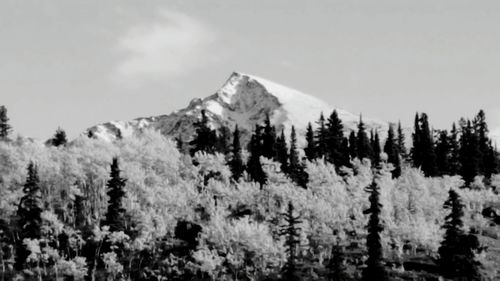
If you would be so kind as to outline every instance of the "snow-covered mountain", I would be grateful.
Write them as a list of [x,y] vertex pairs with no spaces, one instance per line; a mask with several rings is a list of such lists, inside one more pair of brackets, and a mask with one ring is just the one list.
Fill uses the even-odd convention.
[[[314,124],[322,111],[327,119],[334,107],[312,96],[256,76],[235,72],[229,78],[216,93],[203,99],[193,99],[186,108],[178,110],[167,115],[135,119],[131,121],[114,121],[98,125],[88,129],[95,137],[110,141],[114,140],[120,134],[125,138],[145,128],[154,128],[169,136],[176,137],[181,136],[184,141],[191,138],[194,132],[193,123],[199,119],[202,110],[206,110],[212,128],[218,128],[223,125],[233,129],[237,123],[242,132],[244,141],[248,140],[251,132],[257,124],[262,124],[268,113],[272,122],[280,131],[283,127],[288,137],[291,125],[295,125],[299,136],[299,145],[304,143],[304,135],[308,121]],[[344,110],[336,108],[339,115],[343,122],[347,134],[352,130],[356,130],[359,122],[359,116]],[[384,137],[388,128],[388,123],[368,118],[362,118],[368,130],[375,129]]]

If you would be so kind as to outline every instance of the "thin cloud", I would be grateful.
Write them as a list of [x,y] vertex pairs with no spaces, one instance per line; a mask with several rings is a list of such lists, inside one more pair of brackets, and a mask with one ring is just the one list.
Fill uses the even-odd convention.
[[137,81],[180,76],[210,61],[210,57],[207,50],[211,43],[215,41],[215,35],[207,26],[196,20],[182,13],[169,11],[162,11],[157,19],[152,23],[131,28],[119,42],[119,48],[126,53],[125,58],[116,66],[116,73],[119,78],[126,78],[128,82],[132,77]]

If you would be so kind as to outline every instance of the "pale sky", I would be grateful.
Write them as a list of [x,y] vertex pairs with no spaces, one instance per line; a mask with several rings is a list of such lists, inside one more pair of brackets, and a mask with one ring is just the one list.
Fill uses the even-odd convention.
[[87,0],[83,1],[51,0],[18,1],[0,0],[0,103],[7,106],[15,132],[23,135],[46,139],[60,126],[73,137],[96,123],[163,114],[185,107],[192,98],[212,95],[234,70],[267,78],[317,97],[334,106],[382,120],[401,121],[410,127],[416,111],[428,113],[434,128],[449,128],[452,122],[463,116],[471,117],[481,108],[486,111],[490,129],[500,128],[500,0],[385,0],[301,1],[283,0],[237,1],[233,0],[167,1]]

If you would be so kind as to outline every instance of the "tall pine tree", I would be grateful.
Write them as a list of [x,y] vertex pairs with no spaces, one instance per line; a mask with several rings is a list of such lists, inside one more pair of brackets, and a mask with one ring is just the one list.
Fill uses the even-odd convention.
[[458,134],[459,134],[455,123],[452,123],[452,128],[450,132],[449,139],[448,143],[449,143],[450,154],[449,163],[449,174],[453,176],[458,174],[460,170],[461,166],[460,161],[460,147],[458,141]]
[[321,113],[320,117],[317,123],[318,124],[318,128],[316,130],[316,156],[319,158],[327,157],[328,149],[328,132],[326,127],[325,120],[323,113]]
[[50,141],[51,145],[57,147],[66,145],[68,141],[67,140],[66,133],[62,128],[58,128],[55,133],[53,137]]
[[201,119],[194,123],[195,128],[196,132],[194,139],[190,143],[191,149],[190,151],[192,156],[198,151],[202,151],[208,153],[214,153],[216,144],[217,136],[215,131],[211,129],[208,125],[208,118],[205,110],[201,110]]
[[437,168],[439,172],[439,175],[450,175],[451,150],[450,139],[446,130],[443,130],[438,133],[438,139],[436,145],[436,158]]
[[229,165],[232,173],[232,177],[236,182],[240,179],[243,174],[244,170],[244,166],[241,153],[240,136],[240,132],[237,124],[236,126],[233,135],[232,155],[232,159],[230,160]]
[[271,125],[270,118],[268,114],[267,113],[265,121],[264,130],[262,137],[263,146],[262,151],[262,156],[263,156],[269,159],[273,159],[276,153],[275,154],[276,140],[276,136],[275,127]]
[[7,108],[3,105],[1,106],[0,107],[0,141],[5,140],[7,139],[10,132],[12,128],[9,123],[9,119],[7,113]]
[[445,277],[452,279],[467,280],[482,280],[479,272],[480,264],[475,258],[475,251],[480,247],[477,237],[471,234],[465,234],[463,227],[464,206],[457,192],[453,190],[449,190],[449,196],[443,207],[451,212],[446,216],[444,226],[445,231],[444,238],[438,251],[440,256],[439,262],[442,273]]
[[281,170],[286,173],[288,170],[288,160],[289,156],[288,149],[284,132],[283,128],[280,135],[277,139],[276,146],[276,152],[275,161],[279,162],[281,165]]
[[326,147],[327,151],[327,160],[331,163],[333,163],[336,167],[347,166],[349,165],[348,151],[343,150],[343,146],[344,136],[343,130],[344,128],[342,122],[338,116],[337,110],[334,110],[327,120],[326,127],[327,134],[326,139],[327,143]]
[[304,188],[307,188],[308,174],[305,172],[305,168],[302,162],[300,161],[299,156],[297,149],[297,143],[296,132],[294,126],[291,127],[290,147],[289,160],[288,173],[291,179],[298,185]]
[[402,159],[406,159],[407,157],[407,153],[405,141],[405,136],[404,132],[402,128],[401,122],[399,120],[398,124],[397,133],[397,143],[399,155],[400,155]]
[[370,140],[367,135],[364,123],[361,116],[360,115],[360,120],[358,125],[357,140],[357,157],[361,160],[365,158],[372,159],[373,151],[371,145]]
[[119,167],[118,158],[114,157],[112,161],[110,174],[110,178],[107,183],[108,206],[104,221],[100,224],[107,226],[109,226],[109,230],[113,232],[126,231],[126,220],[125,213],[126,211],[123,206],[123,199],[125,198],[126,194],[125,190],[126,180],[120,176],[120,171]]
[[423,113],[419,117],[417,112],[415,119],[415,125],[413,137],[413,141],[412,158],[414,166],[421,168],[425,175],[430,177],[438,175],[436,159],[433,136],[429,126],[428,118],[427,114]]
[[384,228],[383,227],[380,220],[382,206],[380,202],[380,192],[377,184],[375,181],[365,190],[370,194],[369,198],[370,206],[363,214],[370,214],[370,215],[367,227],[368,233],[366,243],[368,251],[368,259],[366,263],[367,267],[363,271],[363,281],[369,281],[374,280],[383,281],[388,280],[387,274],[384,267],[383,260],[383,250],[381,240],[381,234]]
[[262,128],[257,124],[250,141],[249,146],[250,157],[247,164],[247,171],[249,175],[252,180],[259,183],[261,188],[262,188],[265,183],[267,179],[265,172],[263,170],[262,165],[260,161],[260,157],[262,154],[262,132],[261,134]]
[[294,207],[291,201],[289,201],[287,212],[282,214],[285,220],[285,224],[281,226],[280,233],[281,236],[284,236],[285,240],[285,246],[286,250],[287,258],[286,262],[282,270],[282,281],[298,281],[302,280],[299,273],[298,255],[300,244],[300,232],[301,230],[299,226],[301,223],[300,216],[294,214]]
[[401,170],[400,157],[398,143],[396,143],[393,126],[389,125],[388,135],[384,146],[384,151],[387,155],[387,160],[388,162],[393,164],[394,168],[392,172],[393,178],[398,178],[401,174]]
[[348,138],[349,146],[349,154],[351,158],[352,159],[356,158],[358,154],[357,149],[357,139],[356,134],[354,131],[351,131],[350,135],[349,133],[349,140]]
[[467,120],[461,129],[460,143],[460,147],[459,156],[461,165],[459,173],[462,177],[467,185],[473,182],[475,177],[479,174],[479,164],[481,160],[480,155],[478,139],[470,120]]
[[27,168],[27,178],[23,188],[24,197],[23,195],[18,206],[17,214],[18,232],[18,238],[16,250],[16,257],[15,266],[17,270],[21,270],[24,266],[26,259],[30,254],[23,242],[24,239],[41,239],[41,229],[42,221],[41,217],[42,209],[42,197],[39,183],[38,170],[36,165],[32,162],[30,162]]
[[313,125],[309,122],[307,127],[306,134],[306,139],[307,145],[305,149],[304,147],[304,151],[307,158],[311,161],[315,159],[316,157],[316,145],[314,133],[312,126]]

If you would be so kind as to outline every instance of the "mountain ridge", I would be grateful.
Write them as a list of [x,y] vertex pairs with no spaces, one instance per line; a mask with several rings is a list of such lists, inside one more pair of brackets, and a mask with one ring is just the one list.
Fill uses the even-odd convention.
[[[343,122],[346,136],[351,130],[356,130],[359,123],[359,116],[342,109],[336,108],[313,96],[257,76],[240,72],[233,72],[225,82],[215,93],[204,98],[196,98],[191,100],[186,108],[179,109],[164,115],[137,118],[130,121],[112,121],[96,125],[88,129],[94,137],[108,141],[112,141],[120,135],[126,137],[146,128],[152,128],[158,130],[163,134],[172,137],[180,137],[184,140],[190,139],[194,133],[193,123],[197,121],[201,114],[201,110],[205,110],[209,119],[211,127],[215,129],[226,126],[232,130],[237,123],[242,133],[243,142],[247,141],[256,124],[262,124],[267,114],[271,117],[271,123],[275,125],[279,132],[283,128],[288,137],[292,124],[297,128],[299,145],[305,145],[304,135],[308,122],[315,124],[322,112],[327,119],[331,112],[335,109]],[[376,129],[383,138],[390,123],[370,118],[363,118],[367,130]]]

